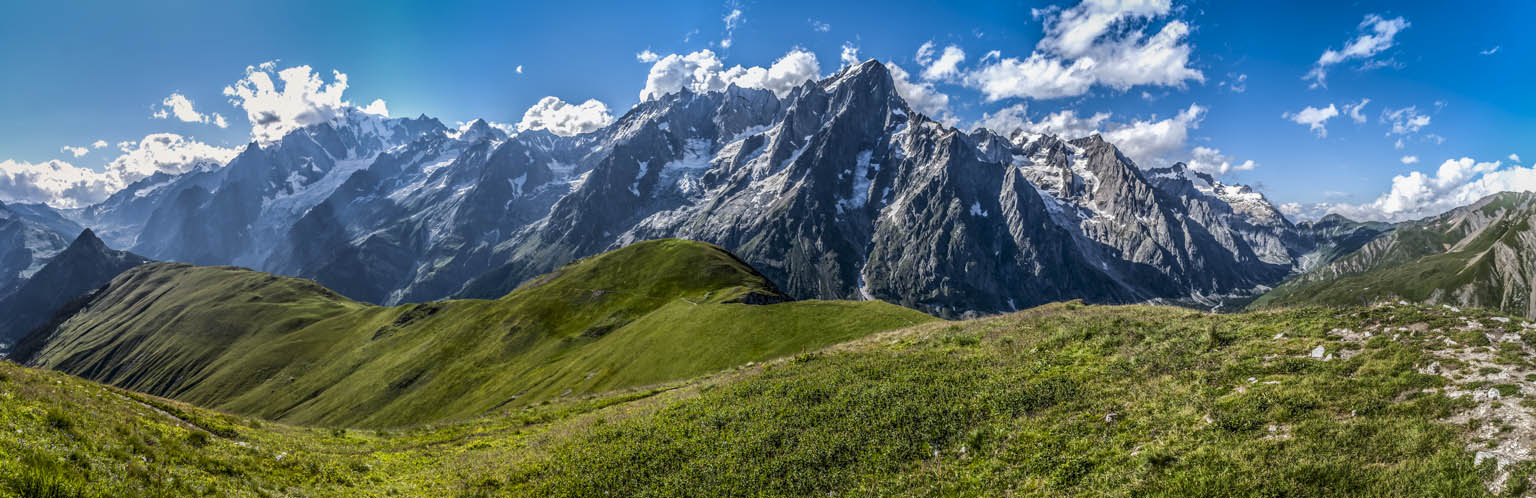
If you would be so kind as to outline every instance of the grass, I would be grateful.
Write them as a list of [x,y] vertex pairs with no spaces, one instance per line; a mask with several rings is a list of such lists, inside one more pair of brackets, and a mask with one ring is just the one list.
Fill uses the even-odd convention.
[[361,427],[394,427],[469,418],[555,399],[684,379],[735,365],[798,353],[885,330],[933,321],[931,316],[882,302],[772,302],[786,299],[768,280],[721,248],[697,242],[663,240],[645,242],[576,262],[496,300],[467,300],[381,307],[351,301],[312,282],[229,267],[208,268],[174,264],[152,264],[129,271],[63,325],[28,362],[126,388],[235,413],[298,424]]
[[[657,386],[557,398],[472,419],[385,430],[307,428],[225,414],[103,386],[55,373],[0,363],[0,432],[22,431],[0,442],[0,475],[45,475],[64,492],[116,496],[722,496],[956,495],[961,496],[1486,496],[1495,464],[1474,465],[1470,433],[1478,427],[1504,427],[1508,422],[1450,423],[1447,419],[1472,407],[1469,398],[1446,396],[1454,381],[1422,372],[1456,327],[1486,314],[1410,306],[1338,309],[1302,308],[1222,316],[1164,307],[1052,305],[1004,316],[960,322],[930,322]],[[1509,494],[1525,490],[1535,465],[1515,464]],[[1399,336],[1355,341],[1345,329],[1389,331]],[[1324,362],[1308,355],[1318,345],[1339,357]],[[1514,399],[1520,393],[1500,383],[1486,386]],[[72,419],[65,428],[48,420],[54,411]],[[225,435],[198,427],[204,423],[227,425]],[[34,480],[4,483],[14,495]]]

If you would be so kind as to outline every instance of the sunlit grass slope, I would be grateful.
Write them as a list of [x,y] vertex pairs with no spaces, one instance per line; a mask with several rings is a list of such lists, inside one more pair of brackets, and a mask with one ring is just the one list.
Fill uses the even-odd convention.
[[495,300],[465,300],[381,307],[351,301],[312,282],[229,267],[150,264],[125,273],[48,336],[33,338],[19,348],[22,361],[122,387],[237,413],[294,423],[360,427],[397,426],[464,418],[559,397],[658,383],[826,346],[879,331],[933,321],[928,315],[881,302],[789,301],[762,276],[724,250],[708,244],[678,240],[649,241],[578,261]]
[[0,440],[1,493],[48,489],[113,496],[947,496],[1475,496],[1528,494],[1536,466],[1529,459],[1532,396],[1536,396],[1536,332],[1517,319],[1437,307],[1313,308],[1229,315],[1148,306],[1094,307],[1060,304],[982,320],[928,323],[867,336],[823,349],[671,383],[501,410],[476,419],[393,430],[308,429],[232,416],[101,386],[55,373],[0,365],[0,431],[18,436]]

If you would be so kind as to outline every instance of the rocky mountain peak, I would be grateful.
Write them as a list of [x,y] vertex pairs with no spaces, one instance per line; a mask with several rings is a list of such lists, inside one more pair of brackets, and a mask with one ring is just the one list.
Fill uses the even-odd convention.
[[95,232],[89,228],[85,228],[79,235],[61,254],[68,254],[76,252],[87,251],[95,253],[104,253],[110,250],[102,240],[96,236]]
[[477,118],[466,125],[455,133],[454,138],[469,143],[474,143],[486,140],[496,142],[505,141],[508,137],[506,133],[501,130],[491,126],[488,122],[483,119]]
[[1293,241],[1299,236],[1257,192],[1190,171],[1186,164],[1142,170],[1104,136],[1070,137],[979,129],[965,132],[915,113],[897,91],[889,67],[872,59],[782,93],[734,85],[701,94],[686,89],[640,103],[604,128],[568,138],[540,130],[507,135],[480,118],[451,131],[432,118],[393,119],[357,113],[301,131],[277,144],[246,148],[224,171],[142,185],[156,221],[137,231],[135,250],[162,259],[242,264],[312,278],[355,298],[387,303],[444,298],[472,279],[459,295],[493,297],[573,259],[644,240],[673,237],[711,242],[737,253],[796,298],[882,298],[947,316],[1005,311],[1063,298],[1122,303],[1150,298],[1199,299],[1245,293],[1277,281],[1305,249]]

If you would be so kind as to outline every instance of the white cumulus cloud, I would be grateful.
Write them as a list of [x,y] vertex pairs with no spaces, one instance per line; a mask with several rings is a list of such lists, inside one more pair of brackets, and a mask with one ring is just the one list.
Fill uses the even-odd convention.
[[952,126],[955,122],[949,107],[949,96],[937,90],[931,82],[912,81],[910,73],[894,63],[887,63],[887,67],[891,75],[896,92],[916,111]]
[[1074,110],[1064,110],[1048,114],[1037,121],[1029,118],[1026,104],[1015,104],[991,113],[984,113],[982,118],[977,122],[978,126],[1009,136],[1018,130],[1035,135],[1054,135],[1066,139],[1072,139],[1089,136],[1100,131],[1104,124],[1111,117],[1110,113],[1100,112],[1089,115],[1080,115]]
[[1400,162],[1405,165],[1418,163],[1420,159],[1416,156],[1412,155],[1408,155],[1400,158]]
[[1372,58],[1393,46],[1395,37],[1401,31],[1411,25],[1402,17],[1387,19],[1377,14],[1368,14],[1357,27],[1358,35],[1345,43],[1343,48],[1338,50],[1326,49],[1302,80],[1313,80],[1312,87],[1326,87],[1326,78],[1329,67],[1353,59],[1363,59],[1362,69],[1371,69],[1394,64],[1389,61],[1377,61]]
[[590,99],[579,105],[569,104],[554,96],[547,96],[528,109],[517,126],[518,131],[545,129],[557,135],[568,136],[594,131],[612,122],[613,118],[605,104],[594,99]]
[[1322,203],[1304,207],[1310,213],[1337,213],[1356,220],[1402,221],[1437,215],[1496,193],[1508,191],[1536,191],[1536,168],[1513,165],[1506,168],[1500,161],[1484,162],[1468,157],[1445,160],[1433,173],[1415,171],[1394,177],[1387,191],[1372,201],[1360,204],[1342,204]]
[[1071,139],[1100,134],[1140,167],[1155,167],[1183,161],[1194,166],[1198,157],[1200,170],[1218,173],[1254,168],[1252,161],[1239,162],[1220,154],[1220,150],[1205,148],[1197,156],[1184,152],[1189,139],[1190,130],[1198,127],[1206,112],[1204,107],[1194,104],[1170,118],[1133,119],[1129,122],[1114,122],[1111,113],[1103,112],[1080,116],[1075,110],[1068,109],[1048,114],[1037,121],[1029,119],[1024,104],[1017,104],[986,115],[976,124],[1008,136],[1019,130],[1036,135],[1055,135],[1064,139]]
[[1508,156],[1507,156],[1509,160],[1516,163],[1520,162],[1520,158],[1518,154],[1512,153]]
[[223,92],[235,106],[244,109],[252,127],[252,138],[262,142],[276,141],[291,131],[306,126],[338,120],[352,110],[373,114],[388,115],[383,100],[377,100],[363,108],[355,108],[351,102],[344,99],[343,95],[348,86],[347,75],[338,71],[332,71],[332,81],[328,83],[308,65],[292,67],[277,71],[274,63],[268,63],[247,67],[245,76],[234,84],[226,87]]
[[638,52],[635,56],[637,61],[643,63],[653,63],[660,59],[660,56],[654,52],[648,49]]
[[819,77],[820,67],[815,55],[803,49],[795,48],[766,68],[758,66],[748,67],[736,66],[726,69],[714,52],[706,49],[684,55],[671,54],[661,58],[651,67],[646,84],[639,97],[643,101],[650,100],[685,89],[698,93],[723,90],[731,84],[746,88],[767,89],[782,97],[801,84]]
[[[126,141],[118,144],[122,154],[108,163],[103,172],[76,166],[64,161],[54,160],[36,164],[8,159],[0,162],[0,202],[44,203],[57,208],[74,208],[87,206],[104,200],[113,193],[136,181],[159,171],[173,174],[186,172],[198,168],[215,168],[226,164],[239,151],[209,145],[171,133],[150,134],[140,141]],[[83,151],[85,147],[69,147],[71,154]],[[93,146],[101,149],[108,144],[98,140]]]
[[845,42],[842,46],[840,54],[840,64],[844,67],[860,64],[859,49],[850,42]]
[[1237,171],[1248,171],[1257,167],[1256,163],[1252,160],[1247,160],[1240,162],[1233,158],[1223,154],[1219,149],[1197,146],[1192,151],[1190,159],[1186,163],[1192,170],[1218,176]]
[[954,77],[959,74],[959,64],[965,60],[965,52],[957,46],[951,45],[944,48],[943,52],[936,59],[928,58],[929,62],[923,63],[924,67],[920,77],[925,80],[942,80]]
[[0,162],[0,202],[43,203],[56,208],[73,208],[86,206],[100,201],[122,187],[122,183],[108,174],[76,166],[64,161],[52,160],[37,164],[6,159]]
[[1308,106],[1300,111],[1292,113],[1291,112],[1283,113],[1282,118],[1300,124],[1307,125],[1309,129],[1321,137],[1327,137],[1326,122],[1339,115],[1339,111],[1335,105],[1331,104],[1325,108],[1319,108]]
[[105,148],[110,144],[104,140],[96,140],[91,146],[96,149]]
[[211,124],[225,129],[228,125],[224,117],[218,113],[205,114],[196,111],[193,102],[185,96],[179,93],[173,93],[163,100],[151,117],[158,119],[168,119],[174,117],[178,121]]
[[1028,57],[999,58],[965,74],[963,83],[981,91],[988,102],[1007,98],[1050,99],[1083,95],[1097,84],[1124,91],[1139,85],[1181,87],[1188,81],[1205,82],[1203,72],[1190,67],[1191,46],[1185,42],[1191,28],[1180,20],[1170,20],[1149,37],[1147,30],[1151,21],[1169,15],[1172,6],[1168,0],[1137,1],[1087,0],[1063,11],[1053,8],[1034,11],[1045,23],[1045,35]]
[[147,134],[142,140],[119,143],[122,154],[107,164],[107,173],[120,181],[123,186],[156,173],[179,174],[198,169],[218,168],[236,156],[240,150],[214,146],[172,133]]
[[73,157],[79,158],[89,153],[90,149],[85,147],[73,146],[62,146],[60,152],[72,153]]

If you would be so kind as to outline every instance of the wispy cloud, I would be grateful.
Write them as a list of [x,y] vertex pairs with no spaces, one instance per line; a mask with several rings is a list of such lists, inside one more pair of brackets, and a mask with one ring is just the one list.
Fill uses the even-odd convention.
[[1310,71],[1303,76],[1302,80],[1312,80],[1311,88],[1326,87],[1327,72],[1331,66],[1351,60],[1363,60],[1362,69],[1370,69],[1398,64],[1393,60],[1374,60],[1375,56],[1394,46],[1396,35],[1411,25],[1403,17],[1388,19],[1376,14],[1368,14],[1357,27],[1358,35],[1344,43],[1342,50],[1326,49],[1315,63]]
[[724,34],[722,39],[719,43],[720,47],[728,49],[734,44],[734,32],[739,25],[745,21],[742,10],[738,8],[732,8],[722,19],[725,25]]

